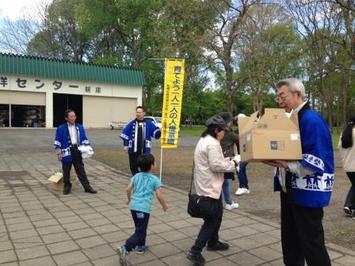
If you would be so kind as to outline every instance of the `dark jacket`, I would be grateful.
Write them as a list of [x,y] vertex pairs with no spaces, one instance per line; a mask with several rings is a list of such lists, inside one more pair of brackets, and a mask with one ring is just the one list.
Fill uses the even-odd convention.
[[233,157],[236,155],[235,152],[235,145],[236,145],[238,141],[238,137],[231,129],[227,129],[226,128],[224,137],[221,141],[221,146],[223,151],[224,157]]
[[[225,133],[224,137],[221,141],[221,145],[224,156],[225,157],[233,157],[236,155],[234,146],[237,144],[238,139],[237,135],[230,129],[228,127],[225,131]],[[225,179],[230,179],[234,180],[234,173],[232,172],[228,173],[225,173],[224,176]]]

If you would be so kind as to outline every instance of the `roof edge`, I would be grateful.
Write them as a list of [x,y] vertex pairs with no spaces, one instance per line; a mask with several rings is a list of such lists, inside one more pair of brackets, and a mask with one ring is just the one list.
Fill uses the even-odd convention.
[[38,56],[26,55],[20,54],[8,53],[0,52],[0,56],[16,57],[21,58],[25,58],[30,59],[47,61],[65,63],[79,65],[92,66],[108,68],[126,70],[131,70],[142,71],[141,69],[132,67],[128,67],[111,65],[102,64],[98,64],[83,62],[74,62],[72,61],[55,58],[50,58]]

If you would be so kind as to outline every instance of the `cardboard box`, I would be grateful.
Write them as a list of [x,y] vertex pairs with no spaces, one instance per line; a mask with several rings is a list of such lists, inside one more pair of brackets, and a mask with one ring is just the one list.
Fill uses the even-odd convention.
[[54,182],[54,183],[58,183],[63,177],[63,174],[60,172],[55,172],[54,174],[50,176],[48,180]]
[[250,117],[244,117],[238,118],[239,134],[240,153],[242,161],[273,160],[298,160],[302,159],[301,141],[298,123],[298,118],[296,113],[291,114],[289,118],[283,109],[274,108],[265,109],[265,113],[262,117],[258,118],[258,112],[253,113]]

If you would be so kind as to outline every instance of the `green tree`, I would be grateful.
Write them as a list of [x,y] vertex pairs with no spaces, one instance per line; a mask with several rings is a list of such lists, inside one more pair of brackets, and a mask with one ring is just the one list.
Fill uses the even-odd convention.
[[206,54],[208,62],[212,67],[211,68],[215,73],[218,79],[222,81],[223,87],[227,101],[226,108],[228,112],[233,113],[235,109],[234,99],[239,87],[239,82],[236,78],[235,74],[237,70],[239,57],[240,56],[234,48],[237,40],[240,38],[242,31],[242,26],[248,16],[249,9],[261,1],[247,0],[241,0],[237,1],[210,1],[209,4],[211,8],[217,10],[216,19],[215,21],[207,30],[205,45],[207,52]]
[[262,111],[265,101],[270,93],[273,94],[272,89],[277,81],[286,77],[299,77],[303,74],[301,64],[303,49],[301,39],[296,30],[294,24],[279,5],[259,5],[253,7],[250,11],[250,15],[244,25],[243,35],[238,41],[238,52],[241,56],[238,75],[240,80],[244,80],[244,85],[252,97],[253,107],[253,111]]
[[78,19],[83,29],[92,40],[95,48],[90,56],[92,61],[96,62],[138,67],[144,71],[146,83],[144,87],[143,101],[151,113],[156,113],[159,106],[156,101],[152,102],[153,96],[157,94],[161,95],[163,64],[156,61],[154,59],[172,58],[177,57],[186,59],[185,99],[189,102],[196,96],[189,96],[195,93],[195,89],[201,87],[195,85],[202,83],[199,80],[201,69],[203,49],[202,42],[206,27],[214,17],[214,13],[200,0],[184,0],[178,1],[174,0],[134,1],[116,1],[108,0],[100,1],[82,0],[80,4],[80,13],[78,13]]
[[164,49],[163,54],[173,55],[186,60],[185,69],[185,81],[183,111],[183,119],[187,118],[191,121],[197,118],[202,102],[203,89],[208,85],[208,78],[206,70],[206,63],[204,59],[204,45],[206,28],[215,21],[216,10],[210,8],[209,1],[193,0],[171,0],[166,3],[163,14],[161,18],[166,22],[169,40],[167,48]]
[[164,6],[165,1],[161,0],[145,1],[141,0],[133,1],[121,1],[106,0],[102,1],[80,0],[80,12],[77,13],[79,23],[88,36],[93,40],[93,45],[95,48],[90,56],[90,61],[125,66],[140,68],[144,73],[146,82],[144,86],[143,97],[143,103],[147,108],[149,112],[153,112],[151,100],[153,95],[159,93],[159,89],[162,83],[163,64],[151,61],[152,58],[160,57],[164,48],[167,38],[164,34],[166,25],[164,25],[164,21],[160,19],[162,10]]
[[[301,0],[286,1],[287,8],[297,24],[300,34],[302,34],[305,46],[304,65],[306,70],[307,84],[307,88],[309,91],[309,97],[314,107],[318,109],[325,117],[331,125],[339,123],[334,121],[335,117],[338,121],[340,116],[344,122],[349,112],[349,98],[354,71],[350,69],[353,62],[351,55],[353,39],[353,31],[349,29],[349,18],[353,17],[350,2],[348,6],[344,1],[310,1],[306,3]],[[342,115],[335,114],[336,110],[341,110],[334,107],[339,104],[342,104]],[[338,94],[334,94],[337,90]]]
[[47,8],[41,31],[36,34],[27,45],[27,53],[31,55],[57,58],[76,62],[80,62],[84,61],[90,47],[88,39],[78,24],[75,17],[75,11],[78,6],[79,0],[54,0]]

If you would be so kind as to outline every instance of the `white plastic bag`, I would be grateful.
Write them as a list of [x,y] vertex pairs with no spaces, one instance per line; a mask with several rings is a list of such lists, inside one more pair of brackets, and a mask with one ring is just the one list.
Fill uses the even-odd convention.
[[90,158],[93,156],[94,152],[92,147],[87,145],[80,145],[78,148],[81,153],[83,159]]

